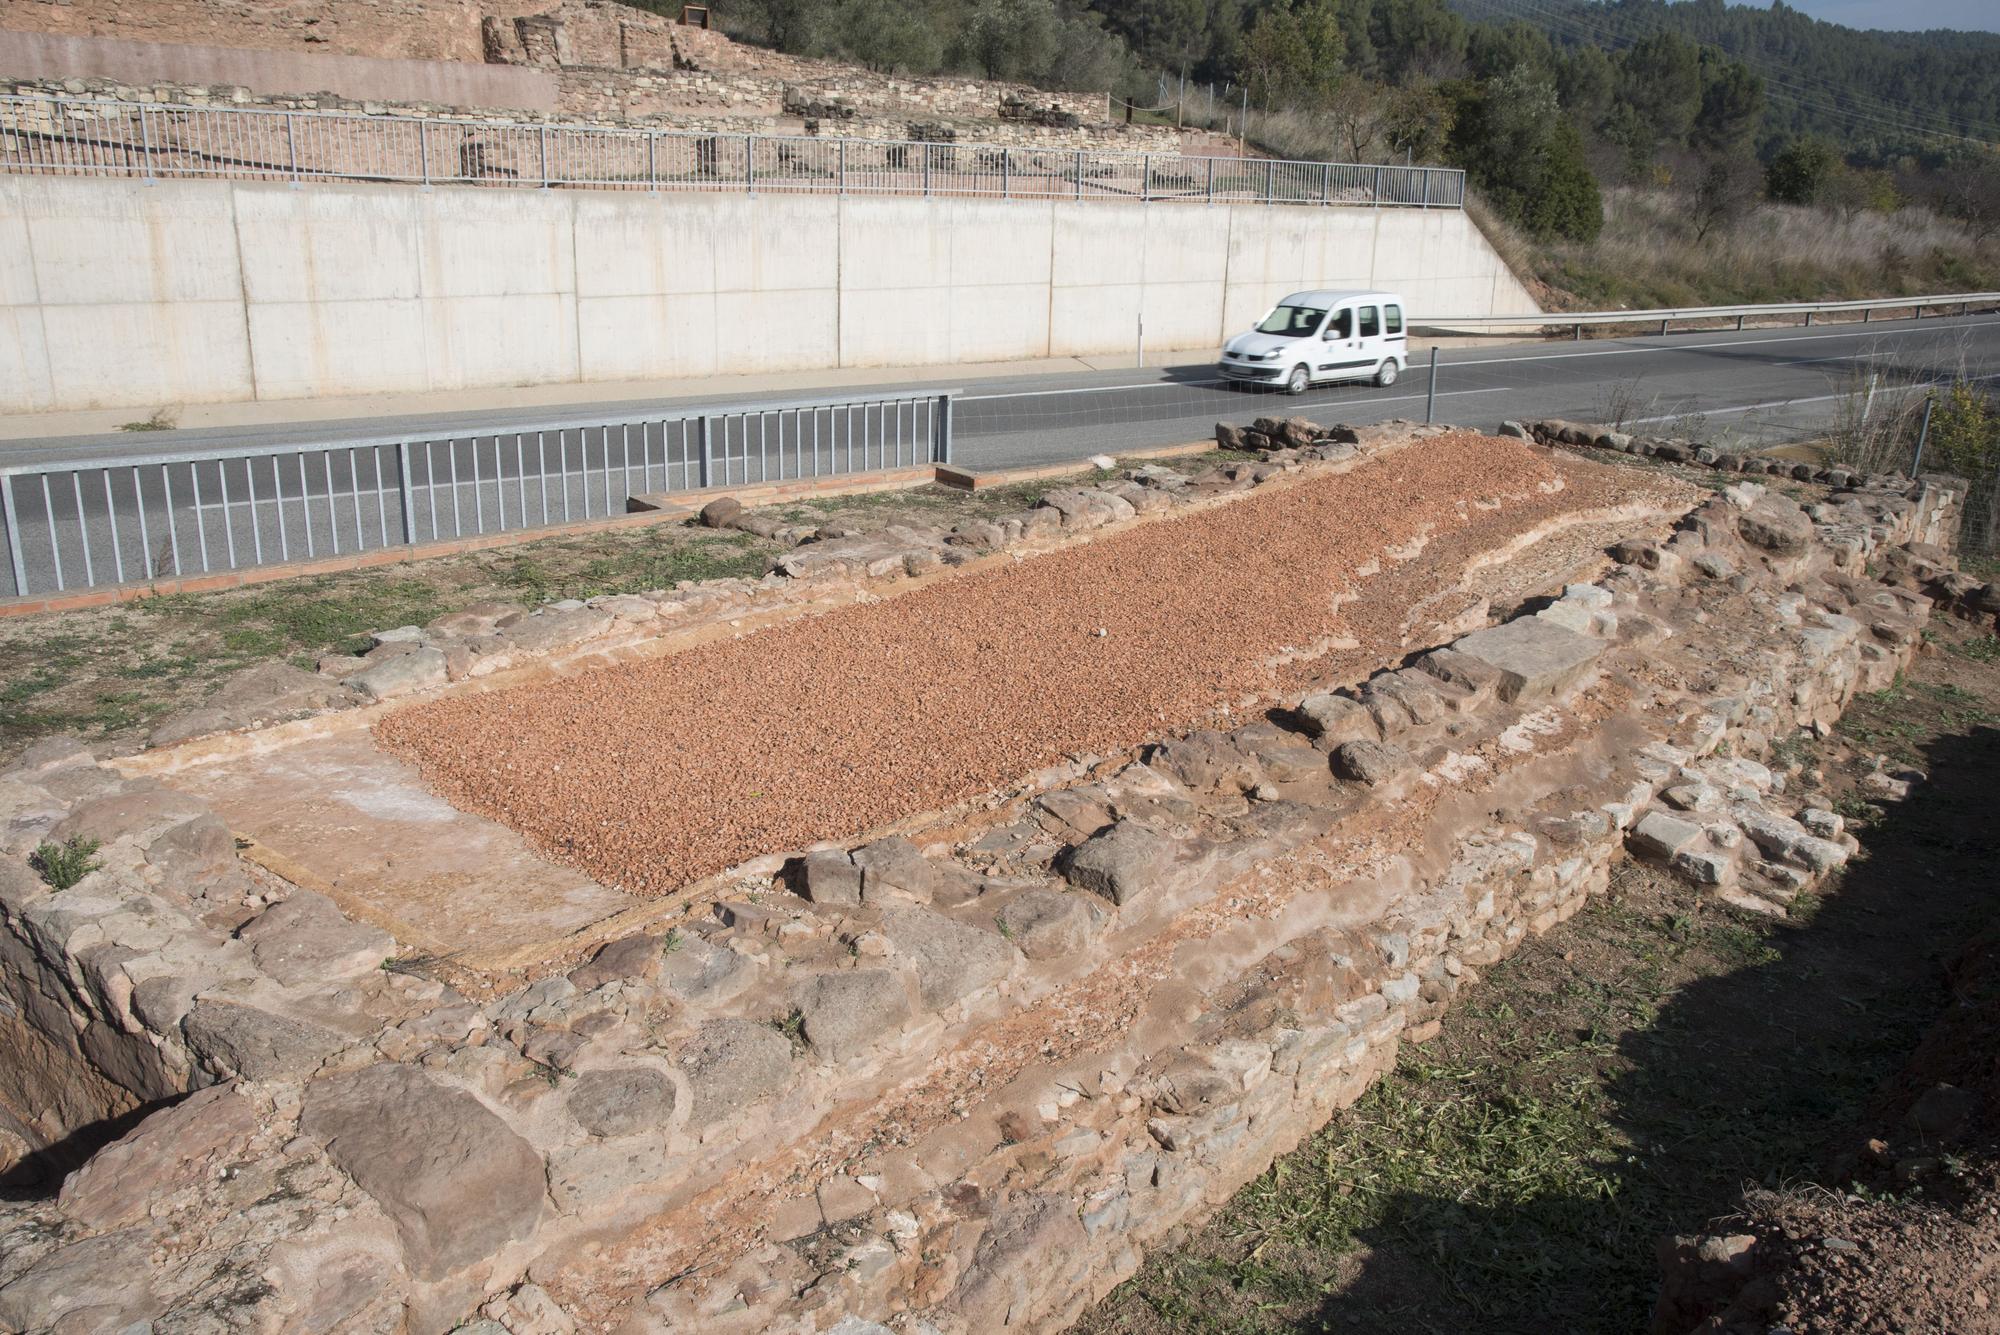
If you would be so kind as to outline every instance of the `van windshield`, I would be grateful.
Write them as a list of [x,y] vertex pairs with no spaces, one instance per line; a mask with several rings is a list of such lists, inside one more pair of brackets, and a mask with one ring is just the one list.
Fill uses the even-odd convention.
[[1315,332],[1326,313],[1324,309],[1289,305],[1278,305],[1257,327],[1257,332],[1293,338],[1306,337]]

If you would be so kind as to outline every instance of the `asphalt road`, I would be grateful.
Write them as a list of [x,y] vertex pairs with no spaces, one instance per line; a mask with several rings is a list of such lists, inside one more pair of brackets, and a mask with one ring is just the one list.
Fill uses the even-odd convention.
[[[1823,427],[1874,371],[1885,394],[1940,379],[2000,373],[2000,314],[1758,330],[1680,333],[1659,337],[1455,348],[1440,352],[1436,420],[1488,427],[1510,418],[1571,417],[1729,435],[1749,442],[1788,438]],[[1395,387],[1324,386],[1296,399],[1221,382],[1211,361],[1132,370],[1064,373],[982,379],[960,395],[955,415],[955,459],[972,466],[996,468],[1079,459],[1095,453],[1204,439],[1218,420],[1241,420],[1275,411],[1359,423],[1424,415],[1428,357],[1422,353]],[[43,441],[0,442],[0,464],[67,465],[135,453],[201,455],[219,447],[329,443],[383,437],[441,440],[506,432],[520,425],[727,406],[773,396],[725,393],[699,398],[604,402],[570,408],[377,417],[343,422],[76,436]],[[864,397],[873,393],[924,394],[927,386],[888,384],[830,391],[829,397]]]
[[[564,409],[371,418],[346,422],[107,435],[0,443],[0,464],[85,470],[18,480],[14,489],[25,591],[0,561],[0,595],[253,564],[403,543],[406,527],[421,541],[623,511],[626,495],[691,486],[700,456],[682,423],[601,430],[576,424],[701,408],[715,413],[769,396],[719,394],[699,399],[608,402]],[[1942,379],[2000,379],[2000,314],[1951,318],[1450,349],[1438,354],[1435,420],[1489,428],[1508,418],[1566,417],[1748,445],[1801,437],[1857,411],[1872,389],[1877,412]],[[954,406],[954,461],[978,469],[1017,467],[1211,438],[1215,423],[1274,413],[1358,424],[1425,416],[1429,379],[1427,354],[1394,387],[1328,386],[1296,398],[1222,382],[1212,364],[983,379],[965,391]],[[917,406],[898,415],[774,414],[735,422],[726,444],[716,436],[713,481],[734,482],[918,461],[930,431]],[[221,448],[305,446],[333,445],[329,452],[192,464]],[[186,459],[141,484],[135,471],[101,465],[135,455]],[[837,391],[837,398],[935,393],[935,386],[887,385]],[[411,441],[407,514],[395,441]]]

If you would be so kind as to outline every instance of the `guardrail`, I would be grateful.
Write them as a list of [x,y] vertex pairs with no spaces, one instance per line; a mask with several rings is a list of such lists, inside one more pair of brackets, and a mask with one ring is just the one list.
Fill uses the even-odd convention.
[[966,196],[1008,198],[1438,208],[1461,207],[1465,173],[1445,168],[1204,157],[993,145],[696,132],[232,107],[188,107],[88,99],[0,96],[0,171],[156,179],[198,177],[306,182],[349,181],[502,187]]
[[4,518],[9,584],[0,595],[22,596],[200,575],[522,529],[546,529],[627,512],[633,496],[830,476],[950,462],[954,389],[898,396],[749,403],[624,417],[538,421],[469,434],[376,436],[301,444],[115,456],[55,464],[0,467],[0,518]]
[[1629,324],[1658,324],[1663,335],[1673,322],[1733,320],[1740,330],[1748,318],[1798,316],[1810,327],[1817,315],[1860,312],[1865,323],[1877,311],[1912,310],[1920,320],[1925,310],[1958,306],[1961,314],[1972,307],[2000,305],[2000,293],[1965,293],[1854,300],[1593,312],[1549,312],[1536,314],[1438,317],[1411,320],[1411,328],[1434,333],[1467,333],[1501,327],[1570,327],[1579,339],[1584,325]]

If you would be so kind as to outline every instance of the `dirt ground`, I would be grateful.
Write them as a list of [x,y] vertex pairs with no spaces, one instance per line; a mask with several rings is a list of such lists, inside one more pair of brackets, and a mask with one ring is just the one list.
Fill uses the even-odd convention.
[[[2000,639],[1939,620],[1928,651],[1896,688],[1862,699],[1829,741],[1787,740],[1779,757],[1819,771],[1863,842],[1863,856],[1788,923],[1748,921],[1672,879],[1626,864],[1603,899],[1485,975],[1428,1045],[1407,1048],[1395,1073],[1109,1297],[1077,1327],[1090,1335],[1202,1332],[1629,1332],[1647,1329],[1659,1282],[1654,1246],[1661,1235],[1749,1227],[1711,1222],[1743,1209],[1747,1189],[1762,1231],[1794,1230],[1804,1262],[1785,1277],[1769,1319],[1799,1332],[1990,1330],[2000,1299],[1992,1139],[1939,1155],[1923,1176],[1903,1181],[1855,1147],[1941,1078],[2000,1095],[1993,1014],[1960,1025],[1950,1059],[1912,1074],[1904,1066],[1939,1014],[1958,1015],[1944,962],[1995,918],[1993,791],[2000,786]],[[1905,803],[1874,805],[1857,783],[1878,754],[1931,774]]]
[[[376,738],[454,805],[516,828],[543,854],[634,893],[660,894],[759,854],[845,837],[980,794],[1078,754],[1112,754],[1162,732],[1200,723],[1234,703],[1307,687],[1346,649],[1371,667],[1402,655],[1416,622],[1459,587],[1467,562],[1568,514],[1631,503],[1685,506],[1683,491],[1583,460],[1553,460],[1531,446],[1465,432],[1436,437],[1345,472],[1284,481],[1228,503],[1093,539],[1025,561],[995,563],[906,594],[677,653],[547,683],[412,704],[378,723]],[[1439,620],[1467,610],[1435,607]]]
[[[475,602],[496,600],[530,607],[554,600],[660,589],[681,581],[762,574],[778,545],[742,532],[719,532],[685,524],[660,524],[624,532],[548,538],[484,552],[272,583],[223,592],[158,596],[105,608],[0,618],[0,763],[37,737],[70,732],[92,743],[135,745],[162,716],[198,703],[229,673],[271,660],[310,667],[320,655],[365,649],[368,631],[421,623]],[[787,521],[874,529],[894,523],[951,523],[1019,510],[1064,479],[1053,478],[972,493],[933,484],[904,491],[824,498],[771,508]],[[1236,457],[1217,453],[1184,461],[1190,467]],[[1077,478],[1104,476],[1087,468]]]

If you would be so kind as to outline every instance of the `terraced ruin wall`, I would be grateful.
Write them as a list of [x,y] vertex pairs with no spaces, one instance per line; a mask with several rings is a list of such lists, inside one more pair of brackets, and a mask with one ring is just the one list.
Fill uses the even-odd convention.
[[[1826,727],[1857,692],[1885,687],[1918,645],[1947,554],[1907,545],[1950,517],[1953,487],[1859,479],[1804,506],[1752,482],[1733,484],[1537,611],[1455,638],[1354,688],[1312,690],[1246,722],[1198,730],[1038,777],[989,804],[748,868],[691,898],[683,913],[518,978],[458,975],[238,856],[226,826],[171,787],[173,764],[106,766],[76,747],[45,743],[0,777],[0,898],[12,1129],[23,1153],[57,1150],[91,1118],[194,1089],[68,1177],[58,1196],[0,1213],[0,1322],[99,1329],[220,1304],[238,1321],[525,1333],[603,1328],[814,1331],[1054,1329],[1364,1089],[1493,962],[1581,908],[1621,856],[1654,858],[1747,912],[1774,914],[1854,850],[1838,817],[1767,756],[1796,727]],[[976,553],[1055,542],[1330,468],[1366,466],[1367,446],[1271,437],[1267,459],[1193,482],[1162,469],[1066,492],[987,531],[886,534],[802,547],[770,578],[562,608],[502,627],[521,653],[568,652],[849,583],[900,579]],[[63,891],[23,870],[35,843],[72,832],[102,838],[104,869]],[[419,656],[442,678],[496,632],[475,612],[366,670]],[[271,718],[365,704],[355,677],[303,677],[272,693]],[[258,721],[254,713],[185,722],[186,735]]]

